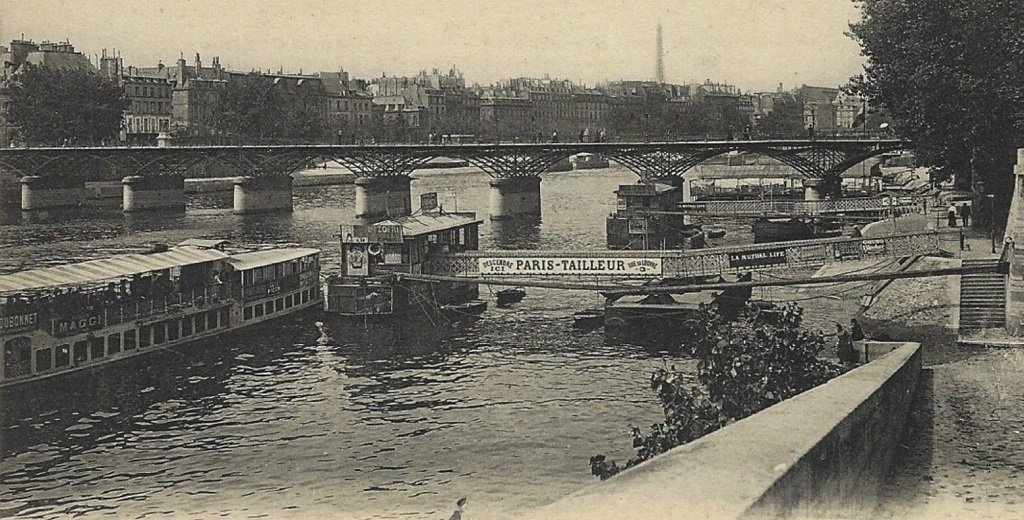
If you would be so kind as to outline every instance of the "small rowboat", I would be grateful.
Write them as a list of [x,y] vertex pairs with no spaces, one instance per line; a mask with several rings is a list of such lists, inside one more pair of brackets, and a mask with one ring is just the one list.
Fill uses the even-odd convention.
[[473,318],[477,317],[487,309],[487,302],[480,300],[471,300],[463,303],[442,305],[441,307],[442,313],[450,319],[454,319]]
[[526,290],[522,287],[516,287],[499,290],[495,293],[498,307],[505,307],[521,301],[526,296]]
[[726,234],[726,230],[722,228],[710,228],[706,233],[707,238],[715,239],[724,237]]

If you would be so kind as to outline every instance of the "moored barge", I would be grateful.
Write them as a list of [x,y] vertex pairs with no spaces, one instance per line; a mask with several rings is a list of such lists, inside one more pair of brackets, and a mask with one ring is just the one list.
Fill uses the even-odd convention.
[[320,304],[319,249],[287,248],[237,253],[224,252],[224,240],[191,240],[171,248],[161,248],[150,253],[127,255],[0,275],[0,344],[4,346],[3,370],[0,376],[0,388],[93,368],[167,348],[218,335],[294,313]]
[[369,225],[341,225],[341,274],[329,277],[324,286],[327,314],[356,320],[364,324],[375,322],[386,324],[409,319],[426,318],[428,322],[436,324],[467,316],[478,315],[487,304],[479,300],[479,290],[476,284],[464,282],[399,279],[400,274],[430,274],[430,261],[439,255],[477,249],[480,220],[472,213],[448,213],[436,207],[415,214],[382,221]]

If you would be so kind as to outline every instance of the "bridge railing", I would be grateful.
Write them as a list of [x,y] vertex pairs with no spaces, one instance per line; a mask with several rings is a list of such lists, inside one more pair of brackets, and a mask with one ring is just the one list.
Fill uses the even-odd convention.
[[861,197],[843,199],[811,201],[799,200],[713,200],[681,203],[680,207],[686,211],[696,214],[703,212],[711,214],[769,214],[776,213],[796,215],[818,215],[851,212],[866,212],[895,211],[897,215],[917,211],[922,203],[922,199],[913,197],[885,198]]
[[[816,267],[826,263],[870,259],[895,258],[924,254],[935,254],[942,250],[943,232],[926,232],[867,238],[842,238],[796,241],[680,251],[659,250],[611,251],[498,250],[464,252],[441,256],[430,263],[424,272],[441,275],[476,277],[482,276],[515,277],[575,276],[581,278],[617,278],[694,277],[800,267]],[[520,270],[515,268],[515,264],[531,265],[530,260],[542,260],[546,261],[619,260],[635,263],[649,261],[646,265],[651,266],[644,272],[611,270],[598,273],[582,273],[578,270],[569,271],[554,269],[545,273],[544,269]],[[502,262],[511,268],[499,274],[490,271],[489,266]],[[544,262],[532,262],[534,266]]]

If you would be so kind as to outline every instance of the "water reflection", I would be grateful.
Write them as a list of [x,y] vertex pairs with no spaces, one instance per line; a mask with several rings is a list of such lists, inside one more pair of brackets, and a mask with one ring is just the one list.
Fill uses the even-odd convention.
[[528,249],[535,248],[539,240],[541,228],[541,217],[537,215],[526,215],[490,221],[491,238],[494,246],[500,249]]
[[[53,517],[107,513],[120,517],[317,516],[320,510],[342,518],[447,518],[455,499],[469,495],[474,518],[508,517],[593,481],[585,464],[595,449],[621,460],[631,453],[627,424],[649,424],[661,414],[646,390],[650,371],[664,362],[665,352],[627,344],[606,344],[602,334],[573,331],[571,314],[602,303],[593,293],[531,289],[523,302],[507,309],[489,308],[480,321],[449,328],[423,327],[412,322],[377,329],[341,324],[314,312],[190,346],[49,383],[31,392],[3,392],[0,439],[0,516],[15,511],[23,517]],[[296,188],[294,213],[245,216],[230,215],[231,192],[190,195],[187,213],[95,216],[7,226],[0,231],[0,272],[143,250],[153,243],[175,244],[187,238],[225,238],[243,246],[292,243],[322,249],[325,275],[338,270],[337,226],[351,218],[354,194],[352,186]],[[626,170],[609,170],[549,176],[543,183],[544,220],[487,220],[488,176],[472,171],[423,173],[413,184],[413,191],[441,191],[446,208],[474,211],[483,219],[481,246],[558,249],[604,246],[604,219],[614,204],[613,188],[633,175]],[[450,187],[459,186],[457,202]]]
[[[116,363],[55,378],[7,388],[0,392],[0,400],[3,404],[0,418],[3,434],[0,438],[0,453],[5,459],[34,444],[56,442],[64,446],[73,444],[82,449],[118,428],[154,403],[177,399],[196,402],[224,394],[228,379],[241,368],[264,368],[272,366],[295,341],[308,344],[316,329],[310,325],[312,314],[306,313],[305,319],[294,322],[277,322],[255,326],[251,329],[170,348],[155,348],[153,352]],[[89,427],[67,428],[76,421],[88,423]]]

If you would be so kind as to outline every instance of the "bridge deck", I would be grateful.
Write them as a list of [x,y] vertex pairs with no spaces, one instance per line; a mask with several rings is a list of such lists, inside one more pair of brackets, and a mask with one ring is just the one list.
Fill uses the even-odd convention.
[[681,251],[666,250],[616,251],[499,250],[466,252],[446,255],[432,262],[424,271],[437,275],[475,277],[548,277],[613,278],[692,277],[802,267],[815,267],[827,263],[879,258],[889,258],[938,253],[942,250],[942,232],[928,232],[868,238],[841,238],[797,241]]

